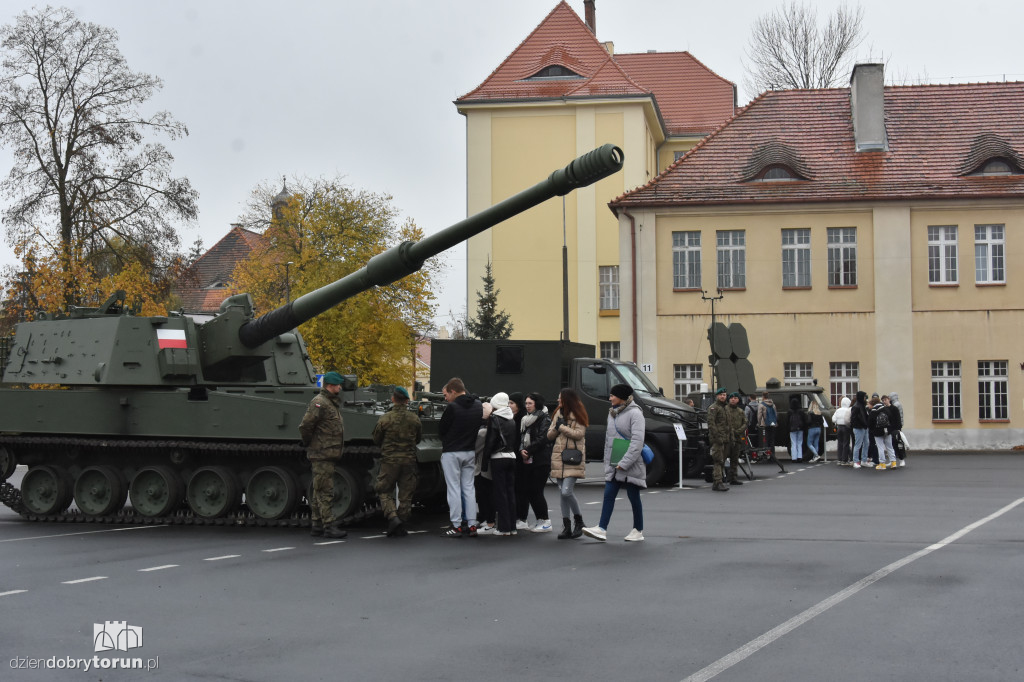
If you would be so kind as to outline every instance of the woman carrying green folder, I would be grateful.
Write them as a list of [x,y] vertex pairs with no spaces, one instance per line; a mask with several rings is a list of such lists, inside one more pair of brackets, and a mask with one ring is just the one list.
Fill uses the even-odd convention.
[[633,528],[624,540],[634,542],[643,541],[643,515],[640,494],[641,488],[646,488],[646,467],[642,455],[645,432],[645,422],[642,409],[633,402],[633,389],[624,384],[617,384],[610,389],[610,401],[612,405],[608,418],[604,451],[605,487],[601,517],[598,526],[585,528],[583,532],[589,537],[602,541],[607,540],[607,530],[618,492],[625,487],[633,511]]

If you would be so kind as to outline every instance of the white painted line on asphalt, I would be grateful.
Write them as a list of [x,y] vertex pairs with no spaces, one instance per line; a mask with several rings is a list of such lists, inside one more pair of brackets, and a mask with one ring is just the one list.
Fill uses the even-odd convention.
[[104,533],[125,531],[140,530],[156,528],[167,527],[166,525],[153,525],[151,526],[138,526],[79,532],[18,538],[0,540],[1,543],[30,540],[45,539],[100,533]]
[[344,540],[331,540],[329,541],[317,542],[313,544],[316,546],[323,546],[337,544],[341,544],[345,542]]
[[107,576],[95,576],[92,577],[74,580],[68,581],[63,581],[62,584],[76,584],[95,581],[107,579]]
[[659,494],[660,491],[649,491],[644,494],[650,495]]
[[18,594],[25,593],[28,591],[26,590],[13,590],[9,591],[0,593],[0,597]]
[[899,569],[915,561],[949,545],[972,531],[1010,511],[1024,502],[1023,496],[993,513],[963,528],[942,540],[892,563],[825,599],[794,617],[760,636],[696,673],[684,679],[683,682],[704,682],[720,674],[800,626]]
[[237,558],[241,555],[234,554],[232,555],[225,555],[216,557],[206,558],[205,557],[204,561],[216,561],[233,558]]
[[138,572],[148,572],[162,570],[172,568],[179,567],[179,565],[171,564],[173,565],[166,565],[151,567],[150,568],[138,569]]
[[425,533],[428,531],[422,530],[412,530],[407,532],[410,534],[416,534]]
[[278,547],[280,548],[265,549],[260,551],[267,553],[271,553],[283,551],[292,550],[296,547]]
[[372,539],[377,539],[387,537],[386,534],[379,534],[377,535],[365,536],[361,536],[360,540],[361,539],[367,540]]
[[601,504],[601,501],[593,501],[591,502],[587,502],[584,504],[588,505],[592,505]]

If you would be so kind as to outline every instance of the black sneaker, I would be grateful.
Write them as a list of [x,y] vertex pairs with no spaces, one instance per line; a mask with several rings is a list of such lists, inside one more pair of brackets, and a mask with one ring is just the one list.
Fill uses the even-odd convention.
[[468,537],[478,537],[477,527],[475,525],[473,526],[469,526],[467,533]]
[[446,537],[461,538],[463,535],[462,527],[450,526],[443,532],[443,536]]

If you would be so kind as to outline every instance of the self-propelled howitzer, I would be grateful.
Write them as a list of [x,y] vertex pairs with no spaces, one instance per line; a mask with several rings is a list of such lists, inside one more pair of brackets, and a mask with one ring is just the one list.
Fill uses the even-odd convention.
[[[374,257],[363,268],[255,319],[249,294],[228,297],[215,315],[138,316],[119,291],[98,308],[81,308],[19,324],[0,354],[4,387],[0,389],[0,481],[8,479],[17,464],[28,465],[19,492],[1,481],[0,500],[16,507],[26,518],[59,520],[88,518],[128,522],[176,519],[183,522],[305,523],[301,502],[309,487],[310,471],[297,437],[297,426],[316,389],[314,370],[297,326],[361,292],[396,281],[419,270],[426,260],[537,204],[609,176],[621,168],[624,154],[608,144],[576,159],[536,185],[418,242],[406,242]],[[339,519],[358,513],[370,489],[376,451],[370,434],[383,409],[371,401],[360,400],[354,377],[349,377],[342,392],[346,444],[344,459],[336,474]],[[417,405],[424,423],[424,439],[417,454],[421,467],[420,497],[430,497],[441,492],[436,404]],[[67,512],[73,500],[79,512]]]

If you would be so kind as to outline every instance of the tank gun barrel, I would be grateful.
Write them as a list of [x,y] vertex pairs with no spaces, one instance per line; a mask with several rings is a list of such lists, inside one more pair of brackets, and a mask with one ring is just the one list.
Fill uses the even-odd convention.
[[419,270],[426,260],[458,244],[511,217],[556,196],[563,196],[575,189],[587,186],[613,174],[622,168],[624,155],[621,149],[611,144],[606,144],[577,158],[561,169],[556,170],[545,180],[474,215],[417,242],[407,241],[371,258],[366,266],[330,284],[308,293],[281,307],[243,325],[239,330],[239,339],[247,347],[254,348],[320,314],[347,299],[373,287],[390,284]]

